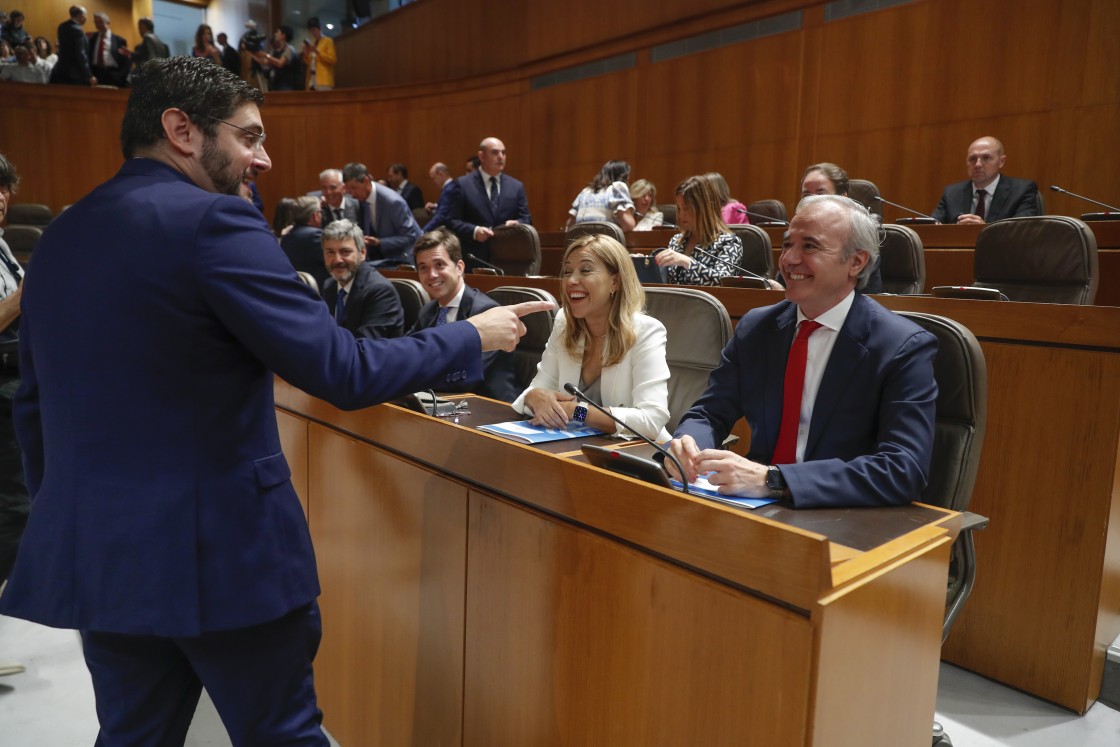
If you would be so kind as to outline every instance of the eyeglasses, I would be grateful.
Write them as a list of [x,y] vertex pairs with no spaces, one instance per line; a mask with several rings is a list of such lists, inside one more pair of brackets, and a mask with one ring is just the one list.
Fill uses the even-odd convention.
[[254,150],[262,150],[266,139],[266,134],[264,131],[258,132],[244,128],[227,121],[206,114],[198,113],[196,115],[231,126],[253,137],[254,141],[253,146]]

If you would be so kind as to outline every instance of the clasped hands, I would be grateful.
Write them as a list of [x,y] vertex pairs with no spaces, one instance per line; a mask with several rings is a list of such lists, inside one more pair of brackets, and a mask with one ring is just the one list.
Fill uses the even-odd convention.
[[524,404],[533,414],[530,423],[539,426],[557,429],[565,429],[571,420],[577,403],[575,397],[564,392],[554,391],[538,388],[534,388],[526,394]]
[[[700,450],[692,436],[686,435],[668,442],[668,449],[680,462],[686,473],[684,482],[694,483],[700,475],[706,475],[708,481],[719,489],[720,494],[754,498],[768,497],[770,492],[766,482],[768,467],[726,450],[712,449]],[[671,476],[677,479],[681,478],[671,460],[666,460],[665,465]]]

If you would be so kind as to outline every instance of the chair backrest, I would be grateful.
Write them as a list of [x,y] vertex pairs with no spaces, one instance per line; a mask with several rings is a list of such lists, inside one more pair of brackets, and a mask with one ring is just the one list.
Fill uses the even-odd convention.
[[390,281],[393,285],[400,299],[404,314],[404,328],[405,332],[410,330],[416,322],[421,308],[429,301],[429,297],[419,281],[405,278],[391,278]]
[[43,232],[40,227],[29,225],[10,225],[4,229],[3,238],[17,259],[25,259],[30,256],[41,237]]
[[926,275],[923,244],[917,233],[908,227],[892,224],[882,225],[884,239],[880,248],[880,271],[884,292],[894,294],[907,295],[922,294],[925,285]]
[[301,280],[318,294],[320,293],[320,289],[317,280],[311,273],[304,271],[297,271],[297,274]]
[[568,244],[578,237],[590,234],[599,235],[605,235],[615,239],[625,247],[626,243],[625,236],[620,226],[612,222],[598,221],[590,221],[571,225],[567,228],[565,239]]
[[1090,305],[1094,302],[1099,280],[1097,243],[1094,234],[1085,223],[1077,219],[1063,216],[1012,217],[986,225],[977,237],[974,260],[974,285],[987,288],[997,288],[1012,301]]
[[775,221],[784,222],[788,222],[788,216],[785,205],[782,201],[775,199],[765,199],[750,203],[747,207],[748,212],[755,214],[750,216],[751,221],[755,223],[762,222],[757,216],[765,216],[770,218]]
[[663,222],[666,223],[676,225],[677,221],[677,207],[675,203],[670,204],[658,204],[657,208],[663,215]]
[[897,312],[934,335],[938,341],[938,351],[933,366],[938,387],[935,434],[929,481],[920,498],[922,502],[957,511],[967,510],[976,477],[986,425],[987,393],[987,378],[985,357],[978,341],[968,329],[956,321],[940,316],[916,312]]
[[872,181],[861,179],[849,179],[849,185],[848,196],[860,203],[876,216],[882,217],[882,203],[876,199],[880,194],[878,187]]
[[7,216],[8,225],[27,225],[43,227],[49,224],[53,217],[50,207],[44,204],[24,203],[17,203],[8,205]]
[[486,294],[501,305],[511,305],[528,301],[550,301],[555,307],[552,311],[532,313],[521,318],[526,330],[514,351],[515,376],[519,387],[523,390],[528,387],[533,379],[551,333],[558,305],[554,296],[543,289],[515,286],[502,286],[491,290]]
[[666,427],[670,433],[674,431],[680,420],[706,389],[710,373],[719,363],[722,350],[732,335],[732,324],[726,308],[712,294],[693,288],[657,288],[646,288],[647,313],[662,322],[667,332],[666,358],[670,370],[669,389],[669,421]]
[[489,262],[502,268],[505,274],[525,276],[538,274],[541,262],[541,252],[539,235],[533,226],[519,223],[495,228],[493,237],[489,240],[490,253]]
[[769,278],[773,276],[773,262],[772,245],[768,234],[758,226],[742,224],[729,225],[730,230],[739,237],[743,245],[742,267],[764,277]]

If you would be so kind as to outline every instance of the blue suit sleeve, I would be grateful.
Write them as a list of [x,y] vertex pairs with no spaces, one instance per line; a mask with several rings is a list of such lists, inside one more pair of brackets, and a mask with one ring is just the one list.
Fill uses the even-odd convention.
[[421,235],[421,230],[406,203],[402,199],[379,204],[378,210],[387,207],[390,213],[389,217],[392,225],[389,234],[380,239],[380,249],[383,260],[396,260],[402,263],[411,263],[413,255],[412,250],[416,241]]

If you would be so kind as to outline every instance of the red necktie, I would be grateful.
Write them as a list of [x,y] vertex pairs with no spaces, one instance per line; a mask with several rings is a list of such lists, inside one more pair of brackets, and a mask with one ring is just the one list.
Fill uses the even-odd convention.
[[784,381],[782,418],[777,444],[772,461],[773,464],[791,464],[796,462],[796,451],[807,357],[807,347],[808,337],[822,325],[814,321],[806,320],[801,323],[789,353]]
[[977,192],[977,202],[975,212],[976,216],[982,219],[985,217],[985,201],[986,191],[982,189]]
[[107,43],[107,35],[102,33],[101,38],[98,55],[98,65],[104,67],[106,62],[105,55]]

